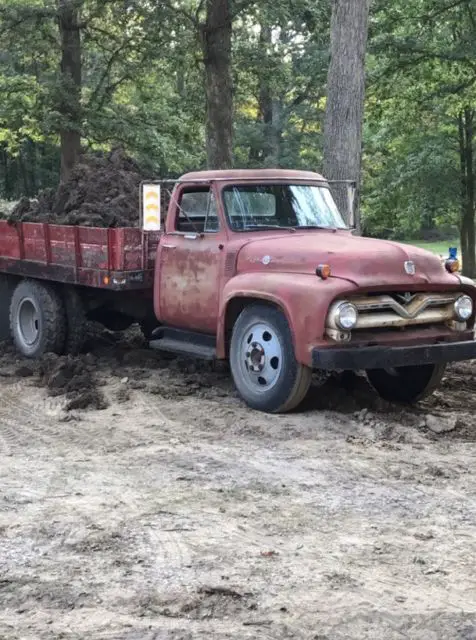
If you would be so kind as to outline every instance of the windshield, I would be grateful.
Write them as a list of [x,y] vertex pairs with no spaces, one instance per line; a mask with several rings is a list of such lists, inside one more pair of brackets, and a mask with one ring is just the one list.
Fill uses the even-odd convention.
[[225,210],[230,227],[236,231],[259,230],[269,228],[315,228],[344,229],[346,226],[329,190],[327,187],[319,186],[284,184],[267,184],[263,185],[240,185],[225,187],[223,191]]

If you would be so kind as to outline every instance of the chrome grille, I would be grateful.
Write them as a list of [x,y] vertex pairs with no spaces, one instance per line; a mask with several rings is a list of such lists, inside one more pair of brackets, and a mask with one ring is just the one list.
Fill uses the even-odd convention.
[[438,323],[449,321],[454,317],[453,305],[460,293],[419,293],[412,295],[399,294],[363,297],[350,300],[357,308],[359,312],[359,317],[356,329],[387,327],[393,326],[397,327],[410,325]]
[[342,331],[336,324],[334,318],[335,311],[344,300],[337,300],[331,305],[326,324],[326,335],[336,341],[349,341],[354,333],[359,331],[392,329],[416,326],[444,325],[452,330],[464,330],[467,324],[455,321],[454,304],[462,292],[440,293],[401,293],[397,292],[387,294],[367,295],[346,298],[346,301],[351,302],[358,310],[358,322],[352,331]]

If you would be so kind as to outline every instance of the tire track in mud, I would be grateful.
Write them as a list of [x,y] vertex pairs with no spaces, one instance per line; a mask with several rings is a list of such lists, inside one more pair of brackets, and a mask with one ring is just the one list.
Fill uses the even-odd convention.
[[[261,640],[333,638],[366,637],[367,629],[374,628],[377,637],[426,639],[438,631],[429,618],[401,614],[399,621],[392,617],[392,607],[380,612],[371,608],[376,593],[367,593],[365,585],[356,587],[355,603],[360,611],[349,611],[353,586],[343,583],[329,621],[311,629],[315,604],[300,588],[294,593],[285,580],[306,573],[293,563],[317,562],[313,556],[292,561],[290,546],[301,534],[291,523],[301,518],[308,536],[312,522],[306,520],[307,501],[316,496],[317,486],[305,488],[316,469],[320,441],[325,448],[325,459],[337,454],[339,467],[345,468],[346,457],[342,448],[335,450],[335,441],[345,438],[345,430],[334,438],[331,424],[320,434],[316,451],[273,440],[273,430],[290,423],[296,438],[310,436],[316,416],[292,417],[280,421],[253,414],[239,404],[224,407],[216,400],[189,396],[181,404],[133,390],[130,404],[84,415],[84,423],[60,423],[56,412],[62,401],[55,398],[38,407],[39,391],[34,391],[28,399],[23,385],[10,391],[6,408],[0,403],[0,426],[3,414],[8,424],[4,432],[13,452],[38,446],[57,453],[35,498],[34,522],[64,517],[56,511],[56,495],[65,489],[64,479],[73,463],[90,476],[84,485],[91,487],[92,499],[101,494],[100,473],[104,467],[102,484],[111,483],[107,513],[84,512],[92,522],[103,524],[111,516],[112,526],[104,531],[105,538],[118,533],[119,554],[126,568],[134,569],[134,576],[123,586],[132,588],[132,596],[123,603],[131,616],[135,616],[137,630],[128,630],[117,620],[112,621],[118,631],[108,633],[94,629],[76,636],[120,640],[160,640],[233,637]],[[245,602],[234,609],[221,599],[196,599],[199,585],[219,581],[219,571],[230,572],[233,582],[230,586],[240,591],[251,577],[258,599],[276,579],[288,610],[280,619],[270,598],[264,610],[248,611]],[[64,530],[67,523],[61,519],[62,543],[88,567],[113,556],[114,548],[92,553],[88,548],[91,532],[81,519],[74,522],[72,531]],[[355,483],[364,472],[372,485],[385,475],[384,459],[378,460],[368,451],[368,460],[352,462],[348,480]],[[143,494],[141,482],[147,483],[149,476],[141,472],[142,460],[163,472],[164,498],[163,513],[155,499],[152,510],[145,508],[154,491],[160,492],[160,479]],[[336,524],[321,540],[330,555],[320,563],[319,571],[327,570],[354,577],[344,557],[337,562],[329,539],[336,535]],[[301,466],[305,484],[295,487],[305,501],[289,510],[293,496],[283,491],[274,494],[283,466],[291,465],[284,475],[286,484],[299,484]],[[174,486],[181,469],[177,462],[188,457],[193,467],[189,483]],[[450,618],[435,613],[436,624],[446,631],[464,623],[463,615]],[[259,554],[284,537],[289,546],[277,557],[262,558]],[[172,591],[176,601],[173,617],[159,613],[167,607],[166,590]],[[122,613],[117,602],[108,599],[101,610],[107,616]],[[268,613],[271,623],[264,627],[242,627],[243,621],[266,618]],[[328,479],[327,490],[337,489],[341,477],[338,469]],[[268,519],[273,525],[270,538],[265,535],[262,526]],[[141,626],[143,621],[161,627],[155,631]],[[170,449],[158,454],[154,448],[165,443]],[[190,492],[186,500],[173,500],[174,493],[181,495]],[[68,576],[59,568],[58,580],[66,581]],[[167,486],[169,474],[173,476],[173,488]],[[283,524],[277,512],[286,511]],[[41,465],[48,465],[42,450]],[[455,502],[462,495],[459,489],[454,495]],[[247,518],[241,520],[241,511],[247,511]],[[119,462],[112,469],[113,457]]]
[[[68,464],[76,457],[84,455],[85,436],[81,433],[81,423],[79,423],[79,435],[70,431],[65,439],[64,431],[68,424],[59,423],[58,418],[63,402],[56,399],[44,399],[40,403],[37,392],[34,399],[28,400],[20,383],[4,391],[0,408],[0,424],[2,431],[3,453],[8,454],[34,447],[55,451],[55,467],[46,473],[42,470],[42,481],[30,497],[30,501],[35,503],[28,509],[38,523],[47,519],[51,506],[48,502],[49,495],[64,491],[64,479],[68,471]],[[173,578],[174,587],[186,593],[193,578],[193,571],[186,571],[187,567],[193,567],[192,552],[182,533],[176,531],[173,522],[168,528],[157,518],[143,518],[139,494],[121,493],[121,513],[125,517],[116,523],[116,527],[124,533],[141,557],[148,559],[145,580],[153,590],[163,582],[165,572],[169,580]],[[118,422],[115,430],[125,436],[115,440],[116,454],[121,452],[116,450],[140,445],[151,436],[151,430],[143,427],[140,420],[128,421],[128,429],[124,423]],[[150,399],[138,394],[129,412],[135,414],[154,414],[154,421],[167,425],[172,430],[179,424],[166,417],[157,406],[151,406]],[[90,532],[86,527],[76,524],[72,530],[63,533],[63,544],[71,540],[87,543]],[[104,413],[89,414],[100,422],[104,420]],[[64,459],[58,458],[58,444],[63,450]],[[93,461],[88,461],[87,468],[94,467]],[[95,433],[96,445],[101,438]]]
[[[384,613],[370,608],[366,611],[350,613],[344,606],[341,613],[342,619],[319,623],[301,620],[296,620],[291,623],[281,623],[269,620],[264,617],[255,617],[256,623],[251,620],[241,622],[241,628],[233,621],[227,622],[210,616],[205,622],[184,617],[179,619],[161,618],[159,627],[155,619],[144,620],[142,627],[137,624],[133,630],[99,632],[93,636],[95,640],[210,640],[224,640],[237,637],[244,640],[285,640],[291,638],[298,640],[347,640],[351,638],[384,638],[388,640],[425,640],[441,638],[459,638],[463,640],[473,638],[476,629],[473,617],[468,613],[450,613],[434,610],[426,614],[410,613],[399,615],[391,611]],[[83,640],[84,636],[74,635],[69,636],[73,640]]]
[[[35,473],[34,490],[25,495],[25,488],[20,488],[22,500],[27,499],[29,512],[37,522],[47,521],[49,512],[56,507],[47,498],[64,492],[69,466],[75,458],[84,457],[84,444],[90,444],[88,434],[83,435],[80,422],[74,430],[67,428],[71,423],[60,423],[58,417],[65,402],[57,399],[39,398],[40,393],[33,393],[33,398],[29,400],[23,384],[18,383],[3,389],[0,398],[0,454],[11,456],[18,453],[25,455],[31,448],[54,451],[54,467],[41,465],[41,473]],[[181,536],[173,531],[155,531],[153,519],[145,526],[137,528],[136,523],[142,512],[139,492],[130,498],[127,492],[120,495],[124,517],[116,526],[131,534],[135,528],[134,541],[144,558],[156,558],[156,567],[171,566],[178,572],[191,562],[188,550]],[[122,430],[124,437],[114,444],[121,449],[140,445],[145,437],[151,435],[135,423],[132,429]],[[76,524],[65,536],[63,542],[72,539],[87,541],[90,531],[82,525]],[[95,449],[101,449],[99,441],[107,439],[95,432]],[[160,571],[152,570],[150,580],[160,581]],[[87,461],[86,468],[95,467],[93,461]]]
[[[48,436],[48,431],[53,429],[59,422],[48,416],[48,411],[58,411],[58,403],[51,403],[43,397],[37,397],[36,400],[28,399],[28,388],[19,382],[2,388],[0,392],[0,445],[3,451],[9,455],[18,450],[24,450],[38,445],[49,446],[55,442],[53,436]],[[33,389],[33,396],[40,394],[35,394]]]
[[[27,387],[20,382],[4,387],[0,392],[0,447],[11,454],[15,450],[22,450],[39,445],[48,448],[62,447],[69,456],[83,454],[91,444],[93,435],[95,450],[110,443],[110,433],[104,430],[105,415],[113,420],[114,416],[108,411],[87,413],[88,417],[101,416],[96,422],[102,422],[102,429],[98,428],[94,434],[83,428],[81,413],[72,412],[68,414],[64,411],[68,400],[61,397],[49,397],[43,390],[36,387]],[[113,444],[134,447],[141,443],[138,441],[139,429],[136,424],[133,429],[124,432],[124,440]]]
[[[228,517],[216,511],[197,505],[199,510],[195,511],[188,509],[185,529],[178,539],[176,533],[173,540],[168,540],[166,546],[159,528],[149,530],[153,547],[161,549],[161,553],[156,555],[154,562],[155,576],[149,572],[152,584],[157,584],[163,576],[163,553],[169,553],[168,558],[179,570],[171,584],[183,598],[190,593],[191,586],[199,587],[204,581],[212,579],[206,577],[212,568],[209,564],[197,563],[197,559],[210,554],[210,546],[219,545],[219,553],[226,556],[228,560],[222,560],[218,557],[211,563],[217,566],[222,562],[222,571],[233,573],[233,567],[237,560],[259,570],[263,565],[263,555],[269,552],[269,543],[260,524],[253,524],[250,516],[240,523],[240,517],[232,513]],[[232,477],[241,476],[240,467],[253,468],[248,461],[243,465],[247,453],[235,444],[233,448],[218,452],[217,448],[208,444],[190,453],[190,457],[200,464],[205,454],[205,467],[198,476],[199,486],[206,480],[207,462],[214,467],[208,471],[218,485],[220,481],[216,476],[216,463]],[[194,438],[199,442],[206,436],[206,440],[222,438],[224,433],[205,431],[198,415],[192,426],[181,420],[167,420],[183,437],[184,426],[188,437],[182,445],[177,445],[176,453],[179,458],[187,454],[187,440]],[[202,402],[200,414],[207,415],[211,409],[216,417],[221,413],[217,408],[215,402]],[[248,476],[244,491],[249,492],[258,488],[255,484],[259,479],[262,470],[267,468],[264,464],[258,466],[252,486],[248,486],[250,480]],[[230,502],[238,497],[231,486],[231,494],[220,494],[220,501]],[[263,633],[250,635],[250,637],[268,639],[279,637],[272,632]],[[161,412],[164,416],[168,414],[168,403],[161,403],[162,407]],[[240,409],[240,413],[249,416],[248,409]],[[206,529],[199,527],[202,520],[207,523]],[[234,588],[240,589],[240,581],[233,583]],[[302,633],[299,637],[306,638],[315,636]],[[149,406],[151,401],[149,396],[143,396]],[[220,582],[220,576],[215,576],[216,581]],[[184,545],[187,551],[184,555]]]
[[[426,639],[428,630],[431,629],[436,630],[438,625],[434,626],[432,622],[434,615],[422,616],[419,622],[415,622],[410,618],[406,624],[398,624],[393,621],[390,613],[387,617],[383,612],[379,613],[380,624],[388,629],[388,637],[397,638],[405,638],[412,637]],[[287,621],[282,630],[282,634],[277,628],[269,637],[276,639],[282,637],[288,637],[288,631],[293,637],[305,639],[315,638],[316,629],[307,631],[302,628],[301,614],[297,614],[295,619]],[[254,460],[250,463],[254,465],[257,472],[267,474],[271,471],[273,476],[278,472],[280,463],[272,464],[257,462]],[[331,631],[331,638],[348,637],[344,635],[340,636],[339,632],[342,628],[342,623],[340,622],[325,627],[327,633]],[[373,472],[370,482],[374,484],[377,482],[377,476],[385,477],[385,462],[382,460],[377,469],[373,468]],[[368,627],[369,619],[373,618],[371,612],[368,614],[363,613],[352,622],[357,625],[361,622],[364,627]],[[368,472],[367,466],[370,461],[357,461],[354,465],[354,476],[360,470]],[[302,611],[302,602],[290,598],[291,608],[297,611]],[[419,487],[412,487],[417,492],[411,495],[408,499],[410,503],[414,500],[416,496],[423,496],[424,494]],[[226,456],[226,460],[228,466],[234,469],[236,462],[233,456]],[[233,542],[233,536],[230,529],[221,529],[220,531]],[[344,577],[347,573],[348,567],[344,561],[342,561],[341,572]],[[394,491],[399,491],[398,483],[391,482]],[[442,595],[438,604],[441,606],[445,605],[444,598]],[[344,606],[343,615],[345,618],[348,614],[348,609]],[[405,586],[404,582],[400,581],[400,587],[405,591]],[[262,540],[261,535],[251,536],[258,540]],[[416,636],[411,635],[413,630]],[[210,438],[210,432],[206,433]],[[431,447],[431,441],[427,442]],[[401,460],[397,464],[405,462]],[[328,481],[332,484],[332,478]],[[380,443],[369,443],[373,445]],[[392,583],[394,589],[396,584]],[[312,468],[308,470],[312,473]],[[335,477],[335,482],[339,479]],[[243,534],[244,539],[247,534]],[[395,566],[399,566],[396,561]],[[461,616],[462,621],[465,616]],[[410,629],[410,635],[407,634]],[[370,595],[375,596],[372,592]],[[225,461],[223,457],[221,461]],[[431,455],[428,461],[430,462]],[[207,520],[209,520],[208,513]]]
[[[292,637],[298,640],[316,640],[315,632],[300,636],[277,635],[259,619],[257,623],[242,626],[237,636],[236,622],[223,620],[211,616],[204,620],[198,620],[188,617],[173,618],[161,616],[158,624],[156,615],[150,618],[145,617],[143,621],[134,625],[128,623],[125,627],[135,627],[134,629],[112,630],[97,631],[87,637],[94,640],[226,640],[236,637],[242,640],[276,640]],[[86,635],[78,635],[73,632],[67,634],[68,640],[85,640]],[[115,626],[115,620],[107,623],[108,627]],[[210,627],[213,622],[213,631]]]
[[[147,536],[143,536],[144,528],[139,517],[138,530],[134,536],[138,547],[142,547],[142,555],[148,554],[149,558],[144,581],[148,588],[149,597],[154,603],[156,587],[161,587],[166,579],[169,588],[176,592],[178,597],[187,600],[190,596],[191,587],[199,588],[207,578],[210,567],[199,560],[204,552],[204,539],[213,544],[214,536],[221,541],[226,540],[229,557],[233,559],[233,549],[244,547],[246,555],[259,559],[261,552],[266,551],[266,546],[263,542],[263,531],[257,527],[242,526],[234,519],[226,519],[218,510],[213,510],[201,504],[199,493],[192,493],[198,497],[197,510],[191,509],[188,505],[185,519],[183,512],[177,523],[178,514],[170,514],[170,528],[159,519],[148,519]],[[180,442],[174,445],[175,461],[189,455],[189,459],[201,461],[207,449],[207,444],[197,450],[196,442],[200,442],[203,436],[210,438],[210,433],[202,430],[199,420],[191,425],[182,420],[170,418],[168,408],[171,403],[151,399],[150,395],[141,392],[134,394],[133,407],[144,406],[145,411],[167,426],[170,431],[165,436],[166,440],[180,435]],[[234,468],[239,466],[240,452],[233,455],[227,454],[220,456],[219,465]],[[217,404],[213,402],[201,401],[209,409],[215,410]],[[125,417],[117,428],[125,428]],[[204,521],[208,524],[206,530],[199,524]],[[274,637],[262,634],[261,638]],[[136,422],[135,427],[141,429],[140,424]],[[160,599],[160,588],[156,594]],[[179,618],[187,619],[185,614]],[[209,461],[216,461],[216,456]]]
[[[223,529],[223,517],[217,517],[217,513],[209,509],[205,510],[199,507],[198,511],[188,508],[186,514],[172,513],[167,514],[170,524],[164,524],[159,518],[149,519],[147,528],[141,527],[142,536],[143,554],[147,554],[150,560],[146,578],[149,588],[149,597],[154,601],[154,589],[162,586],[164,579],[172,591],[176,593],[178,598],[189,599],[194,588],[198,588],[203,581],[203,569],[198,562],[203,541],[203,532],[197,524],[205,520],[215,522],[222,535],[226,535],[227,531]],[[190,459],[197,454],[195,447],[191,453],[192,440],[200,441],[205,433],[201,431],[199,424],[194,424],[190,429],[185,421],[169,417],[167,407],[174,403],[168,401],[158,400],[156,396],[141,392],[134,393],[133,407],[142,407],[147,415],[154,415],[154,421],[166,426],[168,431],[161,439],[169,440],[180,439],[174,446],[174,451],[179,459],[190,454]],[[180,629],[187,618],[185,614],[174,622],[165,617],[166,627]],[[136,423],[135,428],[144,433],[143,429]],[[186,415],[182,411],[182,418]],[[150,437],[150,431],[146,432]],[[207,405],[212,404],[204,401]]]

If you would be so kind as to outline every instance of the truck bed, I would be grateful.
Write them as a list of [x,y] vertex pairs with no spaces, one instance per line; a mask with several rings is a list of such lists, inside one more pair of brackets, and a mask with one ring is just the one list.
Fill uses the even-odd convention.
[[153,286],[153,280],[156,250],[161,232],[145,232],[138,228],[99,228],[59,225],[43,223],[10,223],[0,220],[0,273],[31,277],[77,285],[113,290],[136,289],[145,289]]

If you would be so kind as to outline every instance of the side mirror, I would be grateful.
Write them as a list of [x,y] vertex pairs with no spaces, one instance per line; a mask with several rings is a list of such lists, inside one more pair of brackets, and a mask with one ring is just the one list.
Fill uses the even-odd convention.
[[357,182],[352,180],[328,180],[336,204],[344,220],[350,229],[355,230],[357,226],[356,213],[356,208],[358,203]]
[[356,217],[357,191],[357,186],[355,181],[351,181],[346,183],[347,191],[348,213],[348,220],[349,228],[356,231]]

